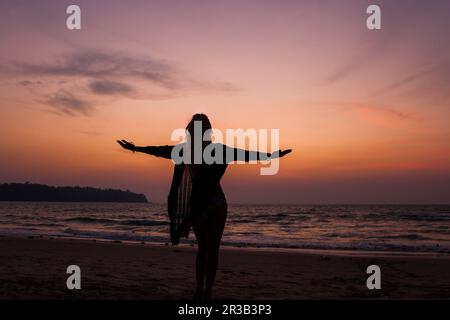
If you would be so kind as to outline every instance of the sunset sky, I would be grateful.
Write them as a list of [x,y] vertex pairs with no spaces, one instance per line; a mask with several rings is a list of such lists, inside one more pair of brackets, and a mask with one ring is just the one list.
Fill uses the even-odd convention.
[[[292,148],[294,153],[281,160],[279,175],[261,177],[258,165],[231,166],[222,181],[229,202],[248,203],[450,203],[450,1],[348,1],[220,0],[44,1],[0,0],[0,160],[0,182],[31,182],[55,185],[76,185],[120,188],[146,194],[151,201],[164,202],[171,182],[173,164],[169,161],[123,150],[114,140],[122,138],[140,145],[171,145],[170,135],[174,129],[184,127],[193,113],[202,112],[209,116],[214,127],[221,129],[232,128],[280,129],[281,148]],[[366,28],[366,9],[369,4],[379,4],[382,10],[382,30],[371,31]],[[66,30],[66,6],[77,3],[82,9],[82,30]]]

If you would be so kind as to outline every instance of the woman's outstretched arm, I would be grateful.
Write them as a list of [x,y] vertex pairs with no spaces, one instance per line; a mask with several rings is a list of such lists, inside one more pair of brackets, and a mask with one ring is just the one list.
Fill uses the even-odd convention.
[[146,146],[144,147],[136,146],[132,143],[129,142],[125,140],[117,140],[118,144],[124,148],[124,149],[136,152],[147,153],[145,154],[153,155],[158,157],[162,157],[167,159],[171,159],[171,155],[173,147],[168,145],[164,146]]
[[281,158],[288,154],[292,152],[292,149],[288,149],[282,150],[281,149],[271,154],[270,158],[272,159],[277,158]]
[[246,162],[258,160],[269,160],[283,157],[288,154],[292,152],[292,149],[283,150],[279,150],[273,153],[269,153],[263,152],[252,151],[236,148],[232,148],[227,146],[224,155],[227,164],[233,161],[244,161]]

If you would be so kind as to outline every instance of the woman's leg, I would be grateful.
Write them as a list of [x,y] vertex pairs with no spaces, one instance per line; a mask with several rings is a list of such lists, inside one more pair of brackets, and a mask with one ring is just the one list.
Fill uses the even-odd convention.
[[194,231],[197,241],[198,245],[198,249],[196,259],[196,287],[194,295],[194,299],[201,299],[203,296],[203,291],[205,275],[206,261],[206,226],[202,225],[194,224],[193,227]]
[[206,286],[204,298],[209,300],[211,297],[212,287],[214,283],[216,273],[218,264],[218,257],[220,244],[223,233],[227,215],[227,204],[225,203],[212,212],[210,218],[208,222],[208,227],[206,231],[206,260],[205,258],[206,266]]

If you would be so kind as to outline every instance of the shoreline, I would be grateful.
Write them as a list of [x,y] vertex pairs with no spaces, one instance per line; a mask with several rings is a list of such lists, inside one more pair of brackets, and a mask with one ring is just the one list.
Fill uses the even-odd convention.
[[[192,299],[195,272],[194,267],[196,248],[184,245],[174,246],[109,241],[53,238],[22,238],[0,237],[0,259],[5,262],[0,265],[0,299],[136,299],[155,300]],[[445,254],[412,255],[407,253],[393,254],[338,252],[314,250],[250,248],[237,248],[223,247],[220,252],[219,265],[213,298],[218,299],[358,299],[450,299],[450,257]],[[79,265],[82,271],[82,290],[68,290],[65,285],[67,278],[66,267],[73,264]],[[382,290],[368,290],[366,286],[366,267],[375,263],[381,267]]]
[[[254,250],[281,252],[290,252],[311,253],[331,255],[355,256],[435,256],[450,257],[450,250],[444,248],[440,248],[434,251],[395,250],[373,249],[345,248],[333,248],[292,246],[274,245],[252,244],[231,244],[222,240],[221,249]],[[169,240],[165,241],[152,241],[139,239],[107,238],[84,236],[78,236],[58,234],[33,233],[25,232],[19,232],[13,229],[12,232],[4,232],[4,230],[0,230],[0,238],[37,239],[56,239],[61,240],[68,239],[84,241],[91,241],[120,243],[127,244],[143,244],[157,246],[172,246]],[[184,240],[176,247],[196,247],[195,237],[191,236],[189,240]]]
[[[220,250],[230,250],[272,253],[292,253],[318,255],[324,256],[361,257],[372,257],[376,256],[381,257],[434,257],[446,259],[450,259],[450,252],[425,252],[403,251],[364,250],[352,249],[333,249],[311,248],[301,248],[258,246],[241,246],[225,245],[221,244]],[[196,244],[181,243],[175,246],[169,243],[131,240],[119,240],[83,237],[57,236],[28,236],[24,237],[16,236],[6,236],[0,235],[0,238],[11,238],[45,240],[59,240],[82,241],[100,243],[110,243],[128,245],[155,247],[163,247],[187,249],[191,249],[196,250]]]

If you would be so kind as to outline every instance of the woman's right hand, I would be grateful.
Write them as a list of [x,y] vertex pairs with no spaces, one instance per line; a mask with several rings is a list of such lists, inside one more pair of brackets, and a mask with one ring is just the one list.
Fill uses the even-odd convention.
[[274,158],[281,158],[288,154],[292,152],[292,149],[287,149],[285,150],[279,150],[271,154],[271,157]]
[[132,143],[125,140],[117,140],[117,143],[125,149],[135,152],[137,149],[137,147]]

